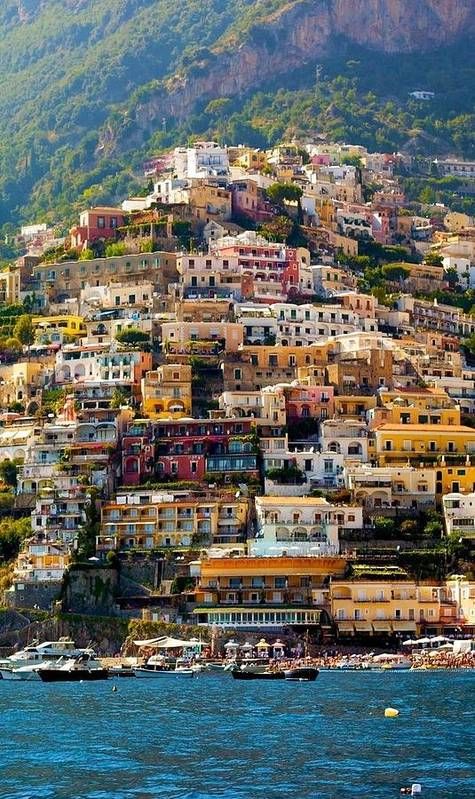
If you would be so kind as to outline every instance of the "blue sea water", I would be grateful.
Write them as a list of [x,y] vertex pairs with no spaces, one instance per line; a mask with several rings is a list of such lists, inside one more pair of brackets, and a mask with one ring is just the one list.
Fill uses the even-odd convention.
[[[474,672],[342,672],[322,672],[315,683],[237,682],[228,675],[202,675],[192,680],[123,680],[84,684],[0,683],[0,799],[267,799],[392,799],[400,796],[400,787],[417,781],[423,784],[422,799],[475,799],[475,769]],[[387,705],[400,710],[398,719],[383,718]]]

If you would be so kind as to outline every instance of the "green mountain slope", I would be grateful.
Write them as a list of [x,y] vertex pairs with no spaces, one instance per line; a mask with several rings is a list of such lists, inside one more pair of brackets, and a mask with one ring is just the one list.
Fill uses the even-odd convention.
[[[469,43],[474,24],[475,0],[390,0],[183,0],[3,0],[0,9],[0,210],[0,224],[19,219],[67,220],[85,203],[114,201],[139,185],[142,160],[151,153],[197,134],[264,146],[288,134],[317,130],[377,147],[403,147],[408,141],[415,151],[456,152],[475,157],[473,103],[475,60]],[[436,91],[436,98],[430,105],[412,102],[407,93],[417,87]],[[322,81],[315,87],[315,64],[323,64]]]

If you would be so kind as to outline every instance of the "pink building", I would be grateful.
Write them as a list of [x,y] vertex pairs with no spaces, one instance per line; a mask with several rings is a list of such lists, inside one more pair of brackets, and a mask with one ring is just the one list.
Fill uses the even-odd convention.
[[258,302],[267,302],[284,301],[298,292],[300,271],[298,251],[283,244],[277,244],[271,243],[254,234],[255,237],[253,241],[248,231],[216,249],[215,253],[223,257],[237,257],[242,276],[248,276],[249,280],[244,282],[243,296],[249,296],[244,291],[245,287],[253,293],[254,300]]
[[322,419],[331,418],[334,413],[334,390],[333,386],[304,386],[290,386],[285,388],[284,392],[286,400],[286,411],[288,421],[307,418],[318,418]]

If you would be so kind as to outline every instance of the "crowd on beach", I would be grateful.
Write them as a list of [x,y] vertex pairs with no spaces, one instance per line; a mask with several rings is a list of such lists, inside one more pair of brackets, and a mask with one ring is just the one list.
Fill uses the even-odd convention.
[[[475,651],[456,654],[452,652],[442,651],[432,649],[396,655],[392,653],[388,655],[364,652],[350,655],[336,650],[324,651],[315,656],[268,659],[269,669],[285,669],[303,666],[310,666],[322,669],[347,670],[359,670],[379,668],[389,669],[395,669],[403,667],[415,669],[464,669],[475,668]],[[244,658],[240,663],[251,663],[252,659]]]

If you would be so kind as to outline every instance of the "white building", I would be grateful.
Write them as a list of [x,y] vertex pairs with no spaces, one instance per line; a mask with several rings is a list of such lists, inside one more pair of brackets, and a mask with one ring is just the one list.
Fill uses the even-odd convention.
[[352,419],[337,419],[333,420],[326,420],[321,423],[319,439],[319,443],[323,452],[327,451],[341,454],[346,458],[364,463],[368,461],[368,430],[366,424]]
[[196,178],[229,177],[230,173],[228,154],[227,149],[222,147],[217,142],[206,142],[196,142],[194,146],[189,148],[179,147],[174,149],[174,159],[175,173],[178,179]]
[[468,538],[475,539],[475,492],[467,494],[455,493],[448,494],[442,497],[446,531],[448,536],[457,535],[463,538]]
[[270,307],[277,320],[277,339],[276,343],[285,346],[306,346],[318,340],[355,332],[364,326],[364,320],[353,311],[340,305],[315,305],[311,304],[297,305],[290,303],[275,303]]
[[339,533],[346,529],[361,529],[363,525],[362,508],[330,504],[326,499],[311,497],[297,497],[265,496],[255,498],[256,512],[256,538],[249,543],[250,555],[257,556],[308,555],[312,556],[338,554],[339,550]]
[[436,473],[434,469],[426,469],[407,466],[399,466],[373,467],[368,464],[346,464],[345,469],[345,486],[351,490],[353,499],[362,505],[367,510],[373,510],[398,507],[408,509],[412,508],[416,509],[433,508],[435,503]]
[[443,256],[443,265],[446,272],[449,270],[456,270],[458,281],[464,289],[471,289],[475,288],[475,264],[470,256],[466,252],[453,250]]
[[[342,487],[344,480],[343,473],[344,455],[333,452],[321,452],[316,448],[309,445],[303,447],[288,449],[282,451],[269,451],[264,453],[265,489],[265,494],[284,496],[304,496],[312,489],[321,487],[326,488],[333,488]],[[285,484],[276,479],[271,479],[267,474],[273,470],[288,469],[295,466],[304,476],[304,481],[300,484]]]

